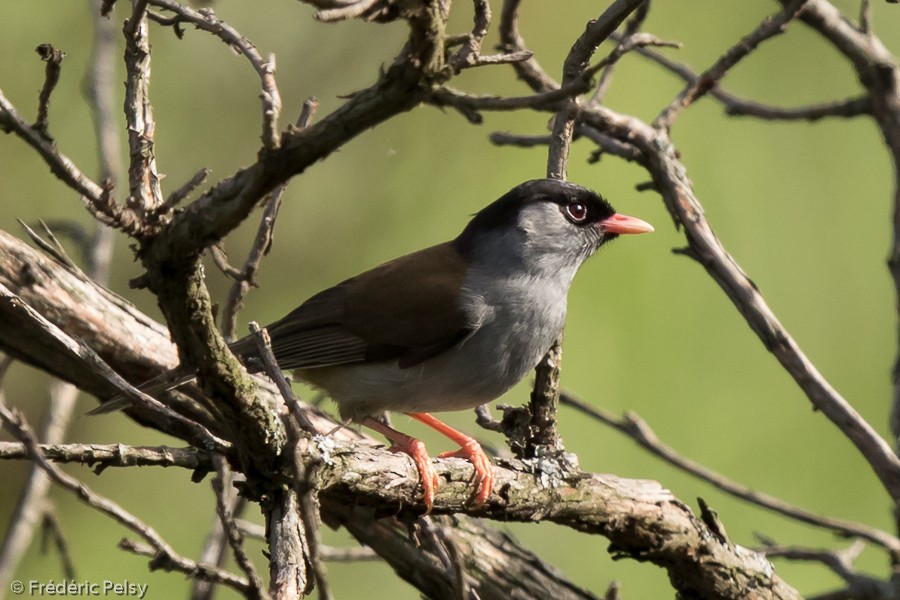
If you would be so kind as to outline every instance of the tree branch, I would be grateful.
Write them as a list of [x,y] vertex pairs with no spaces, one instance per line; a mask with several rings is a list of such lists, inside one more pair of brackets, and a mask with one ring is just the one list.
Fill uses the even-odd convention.
[[[129,197],[126,206],[142,218],[152,217],[163,203],[159,176],[157,172],[154,146],[155,132],[155,123],[149,98],[150,58],[149,28],[146,11],[148,0],[132,0],[133,10],[124,27],[125,41],[126,92],[125,109],[129,147]],[[150,221],[143,225],[154,225]]]
[[40,44],[36,50],[42,60],[46,63],[45,74],[45,80],[40,93],[37,120],[32,127],[48,140],[53,140],[49,133],[49,107],[50,97],[59,80],[61,68],[61,63],[66,54],[49,44]]
[[[208,452],[191,447],[177,448],[162,446],[132,446],[121,444],[56,444],[40,443],[36,447],[47,460],[64,463],[76,463],[94,467],[99,473],[109,467],[156,466],[165,467],[178,467],[191,470],[204,471],[213,471],[213,466]],[[25,459],[30,457],[27,446],[20,442],[0,442],[0,460]]]
[[207,7],[197,10],[173,0],[150,0],[151,4],[176,14],[167,25],[176,26],[183,22],[187,22],[218,37],[230,47],[246,57],[260,78],[263,121],[262,126],[262,139],[264,151],[268,152],[276,150],[279,144],[279,132],[278,119],[280,115],[282,104],[275,77],[275,56],[271,55],[265,60],[253,43],[234,28],[219,19],[211,8]]
[[842,535],[860,538],[881,546],[890,552],[893,562],[900,556],[900,539],[884,531],[855,522],[825,517],[818,515],[762,492],[757,491],[732,480],[680,454],[660,440],[646,422],[637,415],[629,412],[621,418],[616,418],[606,412],[563,391],[561,395],[561,403],[571,407],[588,416],[625,434],[651,453],[673,466],[698,478],[731,495],[801,522],[833,531]]
[[[42,455],[33,434],[19,413],[8,408],[0,396],[0,418],[8,430],[25,445],[31,458],[46,472],[55,483],[74,494],[83,502],[92,508],[110,517],[117,522],[141,536],[151,545],[155,552],[153,564],[177,564],[179,569],[196,577],[205,577],[210,575],[202,566],[185,560],[152,528],[114,502],[94,492],[88,487],[53,464]],[[243,593],[247,587],[233,578],[220,580]]]
[[804,7],[806,0],[792,0],[784,3],[784,9],[776,15],[768,17],[752,32],[731,48],[718,60],[685,88],[657,117],[652,124],[657,129],[669,130],[675,120],[682,111],[717,85],[730,69],[754,50],[762,42],[785,31],[787,25]]
[[79,194],[92,202],[98,202],[104,193],[103,188],[95,182],[76,166],[74,162],[65,155],[59,152],[55,143],[46,139],[20,116],[13,105],[0,90],[0,129],[7,133],[13,133],[34,149],[50,168],[51,172],[64,183]]

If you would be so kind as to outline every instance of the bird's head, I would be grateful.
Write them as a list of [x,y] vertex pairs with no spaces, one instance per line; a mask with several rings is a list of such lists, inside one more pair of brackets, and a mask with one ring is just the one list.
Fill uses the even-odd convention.
[[486,261],[497,266],[536,272],[574,271],[603,245],[620,235],[653,232],[653,226],[639,219],[617,213],[610,204],[594,191],[568,182],[550,179],[538,179],[520,184],[476,214],[454,243],[460,251],[474,261]]

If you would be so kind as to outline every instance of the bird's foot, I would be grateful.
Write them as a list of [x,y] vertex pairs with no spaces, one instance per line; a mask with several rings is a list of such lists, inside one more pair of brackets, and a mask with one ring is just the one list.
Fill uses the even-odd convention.
[[396,453],[403,453],[409,455],[413,460],[418,472],[423,493],[422,500],[426,507],[426,515],[432,511],[435,494],[439,484],[439,478],[425,447],[422,441],[402,433],[371,417],[364,420],[363,424],[381,433],[393,443],[389,450]]
[[439,458],[456,457],[465,459],[472,463],[474,470],[474,477],[475,493],[472,499],[477,506],[486,503],[492,493],[494,482],[494,475],[492,464],[480,444],[470,437],[466,442],[462,444],[459,450],[445,452],[438,455]]
[[432,511],[435,494],[439,486],[439,478],[423,442],[416,438],[406,436],[405,440],[396,440],[389,450],[396,453],[401,452],[407,454],[413,459],[420,477],[420,482],[423,492],[422,500],[426,507],[426,515]]
[[472,463],[474,470],[474,481],[476,488],[473,500],[476,505],[486,503],[491,495],[495,479],[491,463],[481,446],[475,439],[453,428],[427,413],[406,413],[413,418],[429,426],[460,445],[460,450],[443,453],[438,457],[457,457],[465,459]]

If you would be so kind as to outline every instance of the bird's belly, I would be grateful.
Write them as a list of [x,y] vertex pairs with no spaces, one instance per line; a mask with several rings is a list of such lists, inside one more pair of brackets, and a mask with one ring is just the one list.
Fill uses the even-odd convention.
[[536,365],[561,329],[561,323],[537,324],[526,318],[522,323],[484,326],[460,345],[412,367],[400,368],[396,361],[351,365],[300,371],[301,378],[325,390],[338,404],[342,417],[357,420],[388,410],[404,412],[437,412],[469,409],[497,398],[525,377]]

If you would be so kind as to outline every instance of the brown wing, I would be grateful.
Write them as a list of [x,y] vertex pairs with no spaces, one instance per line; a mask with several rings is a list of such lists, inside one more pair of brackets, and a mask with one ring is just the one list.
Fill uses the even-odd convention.
[[[267,327],[276,359],[282,369],[314,368],[340,364],[398,359],[403,367],[414,365],[459,343],[478,326],[478,315],[464,315],[457,302],[466,269],[465,259],[447,242],[384,264],[317,294],[280,320]],[[258,356],[253,341],[246,338],[232,344],[232,349],[245,360]]]

